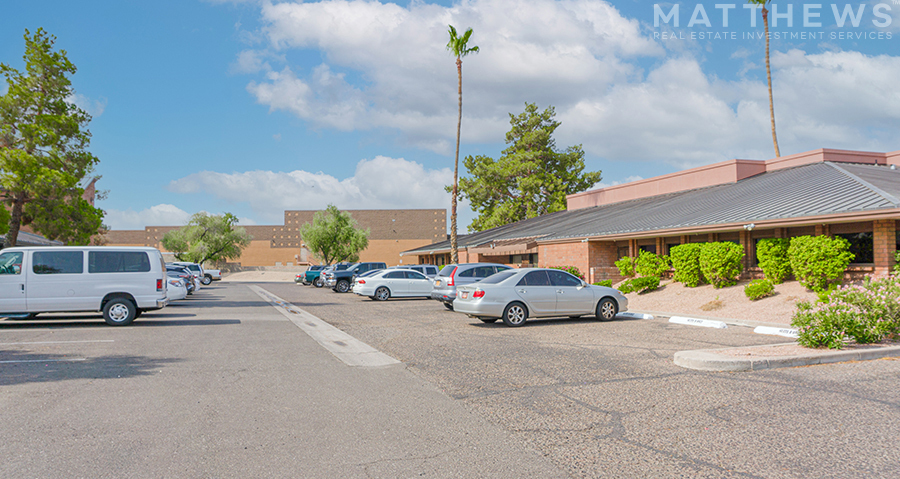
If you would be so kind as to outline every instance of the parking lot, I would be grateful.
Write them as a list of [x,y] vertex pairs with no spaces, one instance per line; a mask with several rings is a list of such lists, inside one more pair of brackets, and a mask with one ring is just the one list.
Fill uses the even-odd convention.
[[743,326],[719,330],[671,324],[663,320],[619,320],[601,323],[591,319],[530,321],[520,328],[484,323],[446,310],[436,301],[411,299],[382,302],[288,283],[258,283],[261,287],[403,363],[406,367],[352,368],[337,360],[243,283],[216,283],[188,300],[143,316],[129,327],[106,327],[99,315],[76,320],[0,321],[0,405],[3,411],[0,476],[183,477],[414,477],[532,477],[559,474],[577,477],[894,477],[900,468],[896,432],[900,426],[900,361],[884,360],[744,373],[706,373],[683,369],[671,363],[675,351],[782,342],[784,338],[757,335]]

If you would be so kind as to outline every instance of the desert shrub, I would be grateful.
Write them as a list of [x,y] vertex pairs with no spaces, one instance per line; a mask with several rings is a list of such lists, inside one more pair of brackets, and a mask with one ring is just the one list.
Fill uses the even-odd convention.
[[659,288],[660,282],[660,276],[642,276],[631,280],[633,286],[635,291],[642,293],[655,290]]
[[618,268],[621,275],[627,278],[633,278],[636,274],[636,259],[631,257],[626,256],[621,258],[614,263],[617,268]]
[[900,279],[893,277],[874,279],[870,277],[860,284],[838,287],[827,293],[824,301],[814,304],[807,302],[798,303],[798,309],[792,320],[792,325],[799,330],[798,343],[808,347],[817,347],[824,346],[834,349],[842,348],[846,339],[852,339],[860,344],[876,342],[900,333]]
[[627,279],[619,284],[616,288],[623,294],[627,294],[632,292],[635,290],[631,279]]
[[612,280],[606,279],[608,280],[603,280],[593,283],[594,285],[599,286],[612,287]]
[[849,243],[845,238],[823,236],[799,236],[791,239],[788,254],[792,271],[797,280],[804,286],[809,289],[823,294],[841,283],[845,270],[854,256],[849,250]]
[[653,277],[651,276],[661,277],[664,273],[670,269],[670,265],[668,256],[657,254],[645,251],[641,251],[641,252],[635,261],[635,270],[638,275],[642,276]]
[[756,252],[760,267],[768,280],[775,284],[781,284],[791,273],[790,261],[788,255],[788,249],[790,244],[790,240],[785,238],[770,238],[760,240],[757,246]]
[[720,288],[737,284],[738,277],[741,273],[743,268],[742,262],[744,255],[743,249],[740,245],[729,242],[704,243],[700,250],[700,268],[706,280],[716,288]]
[[670,251],[670,257],[674,270],[674,281],[683,283],[686,287],[697,287],[702,281],[699,258],[702,244],[695,243],[693,244],[685,244],[673,247]]
[[562,270],[567,272],[583,280],[586,278],[584,276],[577,267],[571,266],[551,266],[549,268]]
[[774,291],[774,287],[772,281],[765,279],[760,280],[755,280],[746,285],[744,289],[745,294],[749,299],[753,301],[772,295]]

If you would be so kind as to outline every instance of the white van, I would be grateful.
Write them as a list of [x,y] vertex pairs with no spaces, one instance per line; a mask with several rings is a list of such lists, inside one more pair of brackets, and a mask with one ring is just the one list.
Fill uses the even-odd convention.
[[84,312],[101,311],[107,324],[117,326],[129,324],[144,311],[164,308],[168,303],[166,297],[166,271],[160,250],[148,247],[14,247],[0,250],[0,317],[26,313],[29,318],[47,312]]

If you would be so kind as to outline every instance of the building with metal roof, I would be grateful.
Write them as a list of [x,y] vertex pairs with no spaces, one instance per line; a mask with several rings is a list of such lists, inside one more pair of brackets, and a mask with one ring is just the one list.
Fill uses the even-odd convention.
[[[745,246],[745,272],[751,276],[756,272],[755,244],[759,239],[817,234],[841,235],[849,240],[856,258],[850,269],[859,274],[871,273],[884,274],[892,267],[894,253],[897,249],[900,214],[900,152],[882,153],[822,149],[765,161],[733,160],[621,185],[570,195],[566,210],[459,237],[460,262],[488,261],[517,265],[572,265],[585,272],[591,281],[620,278],[613,262],[623,256],[635,256],[641,249],[666,255],[671,247],[689,242],[732,241]],[[449,261],[449,240],[404,252],[405,262],[444,263]]]

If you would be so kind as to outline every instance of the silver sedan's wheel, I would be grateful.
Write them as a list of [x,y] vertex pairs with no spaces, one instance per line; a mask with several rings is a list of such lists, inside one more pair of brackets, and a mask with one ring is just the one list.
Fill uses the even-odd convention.
[[387,301],[390,297],[390,292],[388,288],[384,287],[380,287],[376,289],[374,299],[381,301]]
[[104,319],[108,325],[119,326],[130,324],[135,319],[137,311],[133,302],[125,298],[113,298],[104,306],[103,313]]
[[513,302],[506,307],[503,313],[503,320],[504,324],[510,327],[517,327],[523,325],[527,317],[527,310],[523,303]]
[[598,304],[596,310],[596,318],[601,321],[609,321],[613,319],[618,312],[618,305],[612,298],[603,298]]

